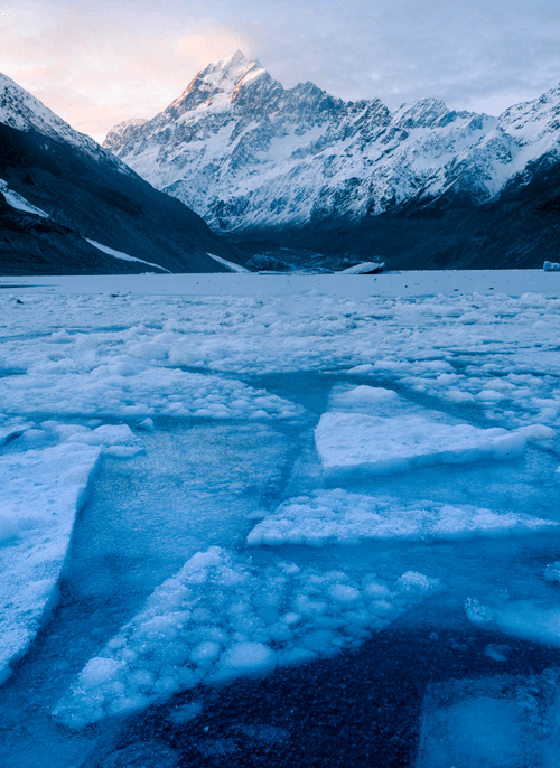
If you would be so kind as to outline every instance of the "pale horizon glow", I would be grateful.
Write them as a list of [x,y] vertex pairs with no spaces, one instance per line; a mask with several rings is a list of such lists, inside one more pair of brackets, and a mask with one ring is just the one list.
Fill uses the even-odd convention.
[[451,4],[438,0],[324,0],[320,6],[310,0],[266,0],[218,0],[214,2],[168,0],[164,4],[127,0],[89,4],[81,2],[37,2],[0,5],[0,39],[2,54],[1,70],[76,128],[102,141],[113,125],[131,118],[151,118],[176,99],[199,70],[241,49],[248,58],[255,58],[286,88],[309,80],[333,95],[349,100],[379,98],[391,109],[418,98],[432,97],[444,100],[449,107],[498,114],[512,104],[533,99],[560,83],[560,10],[522,0],[513,0],[505,6],[476,0]]

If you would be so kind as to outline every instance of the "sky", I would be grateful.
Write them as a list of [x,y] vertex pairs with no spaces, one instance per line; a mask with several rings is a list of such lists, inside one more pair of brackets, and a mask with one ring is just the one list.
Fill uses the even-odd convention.
[[319,0],[119,0],[87,2],[0,2],[0,71],[28,90],[73,126],[101,141],[114,124],[133,117],[151,118],[179,96],[198,70],[241,49],[246,56],[256,59],[287,88],[306,80],[345,100],[380,98],[391,109],[418,98],[441,97],[450,107],[498,114],[513,103],[530,100],[560,84],[560,0],[541,2],[535,0]]

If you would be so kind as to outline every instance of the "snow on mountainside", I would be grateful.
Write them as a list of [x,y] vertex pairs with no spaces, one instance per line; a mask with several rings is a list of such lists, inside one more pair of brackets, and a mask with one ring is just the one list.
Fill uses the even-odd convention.
[[85,152],[93,157],[99,157],[105,154],[98,143],[88,136],[75,130],[36,98],[8,77],[0,72],[0,122],[14,129],[21,131],[27,131],[31,128],[50,138],[67,142],[77,149]]
[[560,127],[560,87],[532,102],[511,107],[498,117],[448,109],[443,102],[427,98],[403,106],[392,114],[379,100],[343,102],[308,82],[287,90],[256,62],[247,60],[239,50],[234,56],[199,72],[179,99],[147,123],[121,125],[109,133],[103,145],[153,185],[187,203],[215,229],[233,232],[281,228],[340,217],[361,220],[444,195],[465,195],[475,204],[491,199],[530,162],[549,154],[558,158]]

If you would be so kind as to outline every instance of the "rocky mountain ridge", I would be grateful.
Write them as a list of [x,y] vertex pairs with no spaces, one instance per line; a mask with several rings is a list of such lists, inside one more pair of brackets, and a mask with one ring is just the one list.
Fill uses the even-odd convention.
[[512,106],[498,117],[448,109],[441,100],[421,99],[392,112],[378,99],[345,103],[308,82],[287,90],[257,63],[238,53],[199,72],[182,95],[160,114],[143,124],[122,125],[109,133],[103,145],[153,185],[191,206],[214,230],[249,237],[296,240],[303,233],[307,248],[325,245],[320,232],[335,229],[339,221],[350,234],[353,227],[374,232],[387,216],[434,210],[468,210],[495,202],[513,186],[523,188],[533,178],[535,167],[560,162],[560,86],[531,102]]

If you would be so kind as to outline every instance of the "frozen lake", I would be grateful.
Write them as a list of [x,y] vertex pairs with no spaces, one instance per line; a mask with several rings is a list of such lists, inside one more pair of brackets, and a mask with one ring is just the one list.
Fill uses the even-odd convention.
[[313,290],[352,299],[366,299],[373,296],[390,297],[412,297],[442,294],[452,296],[456,291],[465,293],[499,291],[511,296],[520,296],[526,292],[553,293],[560,290],[558,274],[538,270],[484,270],[454,271],[450,270],[441,272],[425,271],[391,272],[375,275],[347,275],[343,274],[293,275],[224,273],[202,274],[146,274],[116,275],[0,277],[0,289],[15,285],[19,288],[30,286],[34,290],[75,294],[88,293],[104,293],[120,291],[149,295],[193,295],[210,296],[227,295],[255,297],[268,295],[280,296],[301,295]]
[[368,274],[364,275],[157,275],[0,278],[0,566],[0,764],[29,768],[179,768],[190,766],[411,766],[421,768],[557,768],[559,751],[560,611],[560,273],[536,271]]

